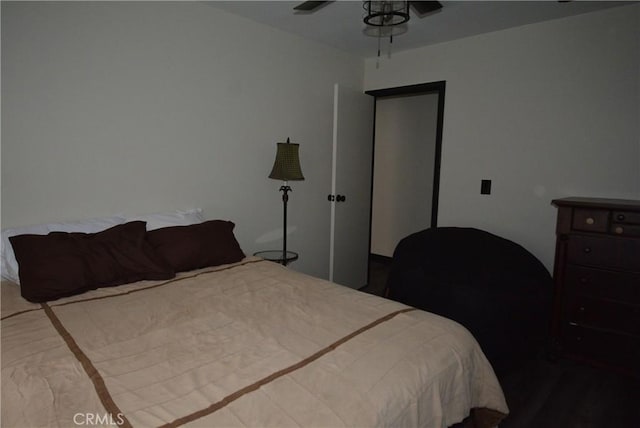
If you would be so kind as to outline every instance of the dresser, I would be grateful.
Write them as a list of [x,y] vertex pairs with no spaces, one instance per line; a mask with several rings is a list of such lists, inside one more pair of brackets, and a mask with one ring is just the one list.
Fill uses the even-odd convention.
[[554,351],[562,355],[640,377],[640,201],[573,197],[551,201],[558,209],[556,234],[557,238],[554,271],[554,303],[552,325],[552,344]]

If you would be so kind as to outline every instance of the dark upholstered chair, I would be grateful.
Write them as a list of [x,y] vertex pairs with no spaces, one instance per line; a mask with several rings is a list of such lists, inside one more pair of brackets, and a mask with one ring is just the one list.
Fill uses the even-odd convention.
[[404,238],[395,249],[392,265],[387,284],[387,297],[394,300],[455,320],[467,328],[476,338],[499,378],[507,375],[512,369],[541,354],[547,341],[551,309],[552,279],[549,273],[538,259],[518,244],[479,229],[443,227],[424,230]]

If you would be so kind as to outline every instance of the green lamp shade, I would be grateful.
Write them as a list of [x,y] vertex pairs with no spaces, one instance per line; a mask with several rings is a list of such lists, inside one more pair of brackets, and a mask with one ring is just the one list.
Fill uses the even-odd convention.
[[277,151],[275,161],[271,172],[269,178],[286,181],[297,180],[304,180],[299,161],[299,144],[291,143],[288,138],[286,143],[277,143]]

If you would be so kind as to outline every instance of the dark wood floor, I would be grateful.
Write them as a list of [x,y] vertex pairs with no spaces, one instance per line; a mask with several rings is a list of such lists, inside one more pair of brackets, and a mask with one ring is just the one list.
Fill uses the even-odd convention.
[[628,377],[565,359],[550,361],[546,359],[538,359],[501,382],[511,413],[507,419],[500,425],[501,428],[522,427],[577,428],[640,427],[640,380]]
[[[640,427],[640,380],[628,377],[565,359],[554,361],[544,358],[537,358],[524,365],[500,381],[510,409],[510,415],[500,424],[500,428],[633,428]],[[379,258],[374,258],[370,262],[369,285],[363,291],[378,295],[383,294],[390,264]]]
[[384,295],[384,293],[391,263],[391,258],[384,258],[380,256],[371,256],[369,262],[369,284],[360,290],[363,291],[380,296]]

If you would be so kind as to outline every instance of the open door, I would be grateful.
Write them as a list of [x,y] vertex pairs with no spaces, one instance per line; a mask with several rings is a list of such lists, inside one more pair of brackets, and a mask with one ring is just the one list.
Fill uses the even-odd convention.
[[329,279],[339,284],[354,288],[360,288],[367,284],[370,230],[373,136],[374,98],[361,92],[335,84],[334,89],[333,167],[332,178],[332,189],[329,198],[331,205],[330,268]]

